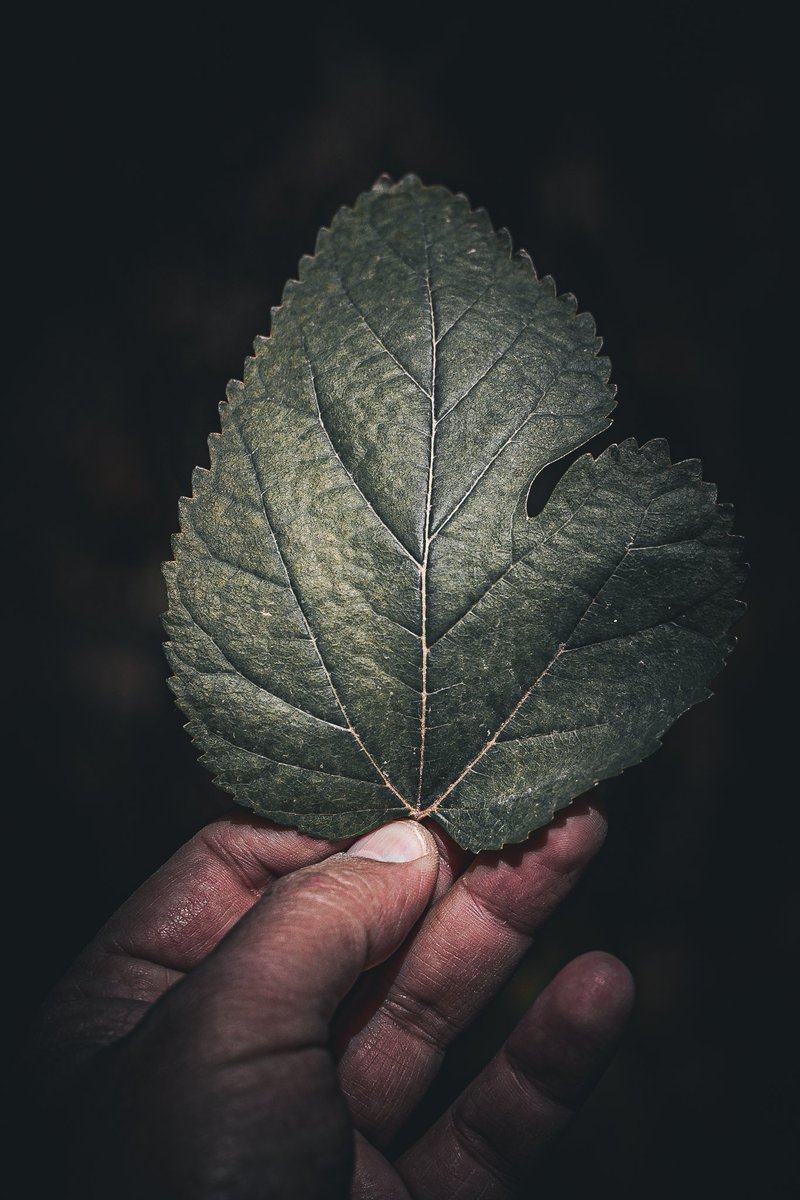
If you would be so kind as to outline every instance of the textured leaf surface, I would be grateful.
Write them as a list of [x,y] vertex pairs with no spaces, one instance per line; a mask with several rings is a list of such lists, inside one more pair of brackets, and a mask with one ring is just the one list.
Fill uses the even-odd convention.
[[353,836],[394,818],[434,816],[461,845],[475,850],[521,840],[587,787],[642,759],[681,712],[704,697],[731,644],[725,633],[737,613],[741,544],[695,460],[671,466],[665,442],[614,445],[596,459],[584,454],[566,472],[538,518],[525,513],[529,485],[539,471],[607,427],[614,397],[591,318],[545,279],[465,199],[409,178],[394,186],[381,185],[338,214],[286,290],[269,339],[262,339],[221,409],[222,432],[210,439],[211,469],[195,471],[193,498],[181,502],[181,532],[166,571],[172,685],[216,782],[257,813],[321,836]]

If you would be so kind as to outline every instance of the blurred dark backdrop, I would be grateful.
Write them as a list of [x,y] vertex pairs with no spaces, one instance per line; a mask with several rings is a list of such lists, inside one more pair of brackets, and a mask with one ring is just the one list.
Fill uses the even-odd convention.
[[796,396],[786,312],[782,165],[788,150],[782,30],[770,11],[674,4],[640,11],[526,8],[525,18],[389,8],[380,16],[284,14],[268,9],[244,21],[227,7],[178,15],[86,9],[16,19],[7,30],[6,176],[11,262],[5,464],[22,469],[7,506],[8,689],[19,725],[7,755],[7,875],[19,872],[6,931],[21,1015],[52,981],[107,914],[195,828],[227,805],[198,765],[166,687],[159,618],[164,602],[159,569],[193,465],[207,463],[206,435],[217,426],[216,406],[319,227],[382,173],[414,172],[467,194],[594,314],[614,365],[620,397],[613,437],[666,435],[676,458],[699,455],[724,500],[735,502],[753,570],[737,648],[710,701],[683,718],[657,756],[602,787],[612,813],[609,843],[576,894],[541,936],[537,951],[447,1068],[434,1106],[487,1056],[543,981],[575,953],[599,946],[628,961],[640,986],[635,1021],[622,1051],[592,1102],[531,1182],[531,1196],[788,1195],[793,1098],[789,1049],[796,992],[788,966],[798,918],[791,818],[798,802],[789,777],[791,676],[782,642],[791,640],[791,533],[782,515]]

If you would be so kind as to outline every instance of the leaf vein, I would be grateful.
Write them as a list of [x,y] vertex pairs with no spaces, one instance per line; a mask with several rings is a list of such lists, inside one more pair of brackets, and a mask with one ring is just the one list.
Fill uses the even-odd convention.
[[303,337],[305,355],[309,370],[312,392],[316,407],[319,424],[337,460],[353,486],[364,502],[403,553],[409,559],[419,568],[421,564],[404,544],[381,515],[354,478],[341,456],[323,417],[314,367],[306,344],[305,337]]
[[[480,384],[484,382],[493,371],[513,348],[525,332],[532,327],[533,322],[531,321],[523,324],[511,340],[494,358],[482,374],[478,376],[463,394],[439,417],[439,422],[443,421],[453,413],[459,406]],[[545,355],[534,355],[531,360],[536,361],[543,359]]]
[[317,640],[299,597],[298,591],[289,571],[286,558],[281,549],[266,507],[265,493],[254,454],[245,437],[235,407],[231,405],[231,414],[243,447],[248,457],[255,480],[261,494],[264,519],[281,562],[290,588],[332,693],[346,723],[347,729],[386,786],[392,791],[407,809],[413,808],[395,788],[368,749],[353,725],[348,715],[323,656]]
[[566,729],[557,729],[551,731],[505,738],[499,739],[499,745],[505,745],[520,742],[532,741],[538,739],[545,739],[559,737],[565,737],[571,734],[599,728],[610,728],[610,722],[598,722],[580,726],[573,727]]
[[[211,633],[189,610],[185,609],[190,620],[201,633],[209,639],[225,662],[229,665],[231,670],[223,674],[232,674],[254,687],[261,693],[279,701],[309,719],[317,721],[341,732],[348,732],[347,727],[339,725],[304,709],[290,701],[285,697],[265,687],[245,671],[225,652]],[[195,665],[196,673],[203,675],[214,675],[220,672],[203,670]]]
[[225,558],[218,553],[213,551],[207,541],[194,524],[191,527],[191,531],[205,550],[206,554],[202,555],[192,550],[188,551],[191,558],[203,561],[210,561],[253,579],[262,584],[269,586],[281,587],[286,590],[289,586],[285,581],[262,575],[237,563]]
[[336,779],[342,779],[372,787],[382,789],[386,786],[378,781],[365,780],[345,773],[304,766],[298,763],[284,762],[249,747],[237,744],[217,730],[209,728],[209,732],[216,738],[232,748],[278,766],[324,776]]
[[438,344],[441,344],[445,339],[461,322],[486,296],[496,281],[497,277],[497,258],[495,257],[493,273],[478,294],[462,311],[438,337]]
[[495,587],[499,586],[508,575],[523,564],[526,564],[532,553],[539,550],[567,527],[598,489],[599,485],[595,484],[590,491],[580,502],[565,521],[538,543],[515,560],[474,599],[462,613],[458,615],[446,629],[431,643],[431,647],[449,635],[480,603]]
[[354,311],[383,351],[398,368],[426,397],[430,398],[430,394],[413,374],[398,358],[389,348],[368,319],[353,297],[344,279],[335,249],[332,254],[332,265],[343,295]]
[[420,700],[420,736],[417,811],[421,810],[424,778],[428,712],[428,691],[427,686],[429,659],[427,607],[428,575],[431,538],[431,521],[436,432],[437,428],[436,401],[437,345],[436,315],[431,284],[431,267],[429,241],[423,210],[418,204],[425,258],[425,283],[428,305],[430,329],[430,432],[428,469],[425,508],[423,559],[420,568],[421,683]]
[[534,416],[558,380],[567,368],[563,364],[550,379],[535,406],[492,456],[484,468],[475,479],[463,497],[439,524],[431,534],[431,539],[437,537],[442,530],[463,505],[500,456],[516,438]]

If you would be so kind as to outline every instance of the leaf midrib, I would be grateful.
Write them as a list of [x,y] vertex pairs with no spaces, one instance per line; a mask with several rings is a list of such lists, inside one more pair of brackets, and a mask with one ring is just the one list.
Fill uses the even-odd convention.
[[436,317],[431,284],[430,250],[423,211],[418,204],[425,256],[425,275],[424,279],[429,311],[431,364],[429,393],[430,409],[429,453],[422,562],[420,568],[421,679],[419,770],[416,808],[419,813],[422,808],[427,728],[428,693],[427,684],[429,657],[427,607],[428,576],[431,536],[431,519],[436,433],[437,429],[436,402],[437,339],[436,330]]

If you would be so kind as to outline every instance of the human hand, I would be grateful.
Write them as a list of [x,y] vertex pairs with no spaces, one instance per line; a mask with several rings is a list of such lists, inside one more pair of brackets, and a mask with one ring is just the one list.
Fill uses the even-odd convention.
[[437,1200],[518,1196],[536,1155],[565,1124],[604,1066],[627,1019],[633,990],[626,968],[606,954],[587,954],[571,962],[544,991],[495,1058],[434,1127],[394,1164],[382,1154],[429,1087],[448,1044],[487,1004],[529,945],[533,932],[567,892],[603,839],[605,827],[600,811],[583,803],[521,846],[471,859],[442,833],[404,820],[352,843],[325,843],[239,813],[204,828],[123,906],[85,950],[44,1007],[38,1053],[48,1116],[66,1132],[77,1195],[245,1200],[268,1197]]

